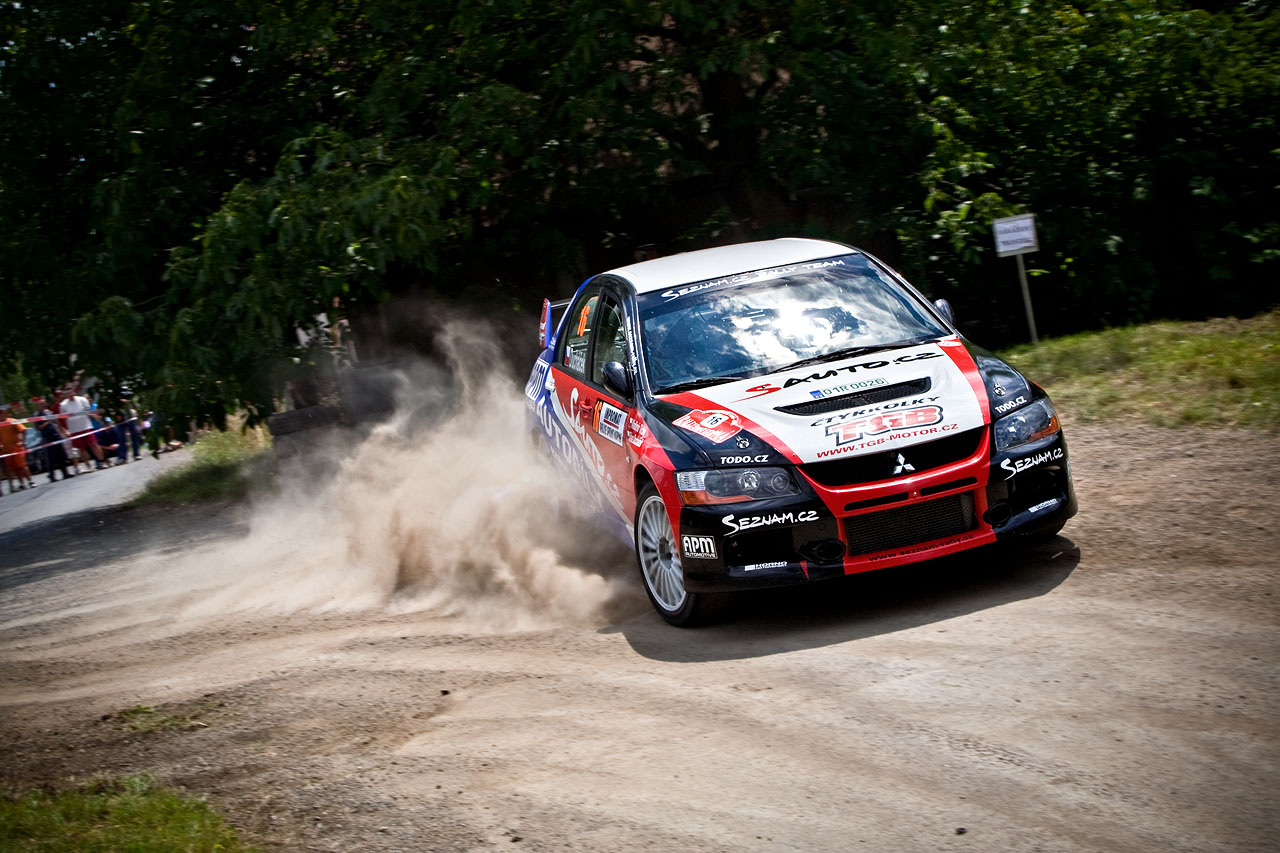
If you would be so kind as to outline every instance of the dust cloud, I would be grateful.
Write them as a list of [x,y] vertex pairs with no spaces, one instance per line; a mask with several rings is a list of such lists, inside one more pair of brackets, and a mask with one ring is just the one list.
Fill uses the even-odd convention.
[[287,613],[377,609],[394,613],[419,612],[462,619],[471,627],[493,630],[521,630],[568,623],[602,623],[638,609],[643,603],[631,552],[576,514],[575,486],[554,469],[530,437],[522,392],[505,368],[493,330],[473,322],[449,322],[439,336],[446,368],[420,363],[395,371],[395,413],[365,433],[344,429],[315,440],[281,463],[276,494],[255,501],[248,536],[182,555],[176,567],[168,556],[165,568],[183,620],[253,610]]

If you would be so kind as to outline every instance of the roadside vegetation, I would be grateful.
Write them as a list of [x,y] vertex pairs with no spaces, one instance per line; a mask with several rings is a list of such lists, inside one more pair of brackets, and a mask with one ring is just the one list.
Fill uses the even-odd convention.
[[1139,420],[1158,426],[1242,426],[1275,431],[1280,415],[1280,313],[1280,309],[1247,319],[1221,318],[1200,322],[1163,322],[1068,336],[1007,350],[1001,355],[1047,389],[1063,417],[1072,422]]
[[0,850],[38,853],[153,853],[201,853],[218,850],[224,853],[250,853],[256,849],[240,843],[235,831],[200,798],[184,795],[162,787],[149,775],[138,775],[112,780],[98,780],[74,789],[57,792],[34,790],[0,797]]
[[262,427],[242,429],[240,423],[231,421],[225,431],[212,431],[200,437],[191,445],[192,455],[191,460],[152,479],[144,490],[131,501],[134,505],[159,502],[182,503],[221,499],[228,500],[244,497],[249,493],[255,479],[252,472],[265,463],[264,454],[270,449],[270,437]]
[[984,317],[984,340],[998,346],[1022,339],[1022,309],[1008,264],[993,252],[992,220],[1037,211],[1041,251],[1029,256],[1046,336],[1172,318],[1251,314],[1269,307],[1280,260],[1280,166],[1276,138],[1280,77],[1280,14],[1271,3],[1150,0],[1007,3],[946,0],[683,3],[601,0],[428,3],[376,0],[355,3],[231,2],[199,4],[121,0],[109,3],[8,3],[0,52],[0,270],[0,376],[19,365],[39,394],[66,381],[71,364],[115,390],[134,389],[175,423],[214,421],[242,407],[265,418],[278,391],[279,366],[307,354],[298,335],[345,318],[361,346],[432,348],[430,328],[414,328],[395,306],[414,298],[482,309],[500,323],[530,322],[545,295],[644,254],[786,235],[832,238],[869,249],[964,317]]
[[209,727],[209,723],[201,718],[212,713],[215,707],[206,702],[184,713],[171,714],[163,712],[150,706],[140,704],[104,717],[102,721],[112,723],[123,731],[139,733],[166,731],[185,731]]

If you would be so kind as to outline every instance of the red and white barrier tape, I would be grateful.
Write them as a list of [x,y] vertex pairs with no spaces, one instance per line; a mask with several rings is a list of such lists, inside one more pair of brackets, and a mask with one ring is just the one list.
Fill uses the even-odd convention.
[[[59,444],[67,444],[72,442],[76,439],[91,434],[95,435],[106,430],[114,430],[118,424],[110,424],[94,430],[80,432],[75,435],[53,442],[43,442],[39,445],[10,453],[0,454],[0,459],[37,452],[43,448]],[[22,423],[41,422],[51,420],[57,420],[59,416],[42,417],[19,420],[15,419],[14,423]],[[136,422],[137,418],[130,418],[119,423],[127,423]]]

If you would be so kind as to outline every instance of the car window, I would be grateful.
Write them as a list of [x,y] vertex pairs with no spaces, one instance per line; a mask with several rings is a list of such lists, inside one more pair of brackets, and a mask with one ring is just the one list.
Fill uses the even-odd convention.
[[563,367],[571,372],[582,375],[586,372],[588,348],[593,324],[600,297],[599,291],[590,291],[582,294],[572,307],[566,318],[566,326],[561,350],[558,354],[558,361]]
[[854,254],[804,264],[694,283],[676,290],[646,294],[639,299],[641,347],[654,392],[707,378],[735,378],[759,375],[783,368],[795,362],[854,347],[877,347],[949,334],[923,306],[864,255]]
[[614,299],[607,298],[601,311],[592,358],[591,380],[598,385],[603,385],[603,373],[604,365],[612,361],[626,364],[628,360],[625,332],[621,308]]

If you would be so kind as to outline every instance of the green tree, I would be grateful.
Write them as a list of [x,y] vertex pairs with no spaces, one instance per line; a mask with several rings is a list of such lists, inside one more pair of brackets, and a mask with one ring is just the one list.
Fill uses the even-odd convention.
[[1022,333],[1013,271],[992,257],[990,219],[1026,209],[1038,212],[1044,251],[1031,257],[1048,333],[1167,314],[1191,315],[1265,307],[1280,247],[1275,115],[1280,114],[1280,14],[1249,4],[1213,12],[1163,0],[1038,4],[731,0],[718,4],[637,0],[465,0],[448,5],[393,0],[184,3],[117,0],[98,4],[10,5],[4,9],[0,75],[0,270],[7,294],[0,346],[46,380],[64,374],[73,351],[79,368],[156,388],[166,409],[217,421],[232,406],[269,413],[284,363],[303,356],[295,334],[324,312],[369,313],[392,297],[423,294],[502,307],[569,285],[584,273],[629,261],[637,243],[689,249],[710,242],[794,233],[833,237],[871,249],[956,306],[984,340],[998,344]]

